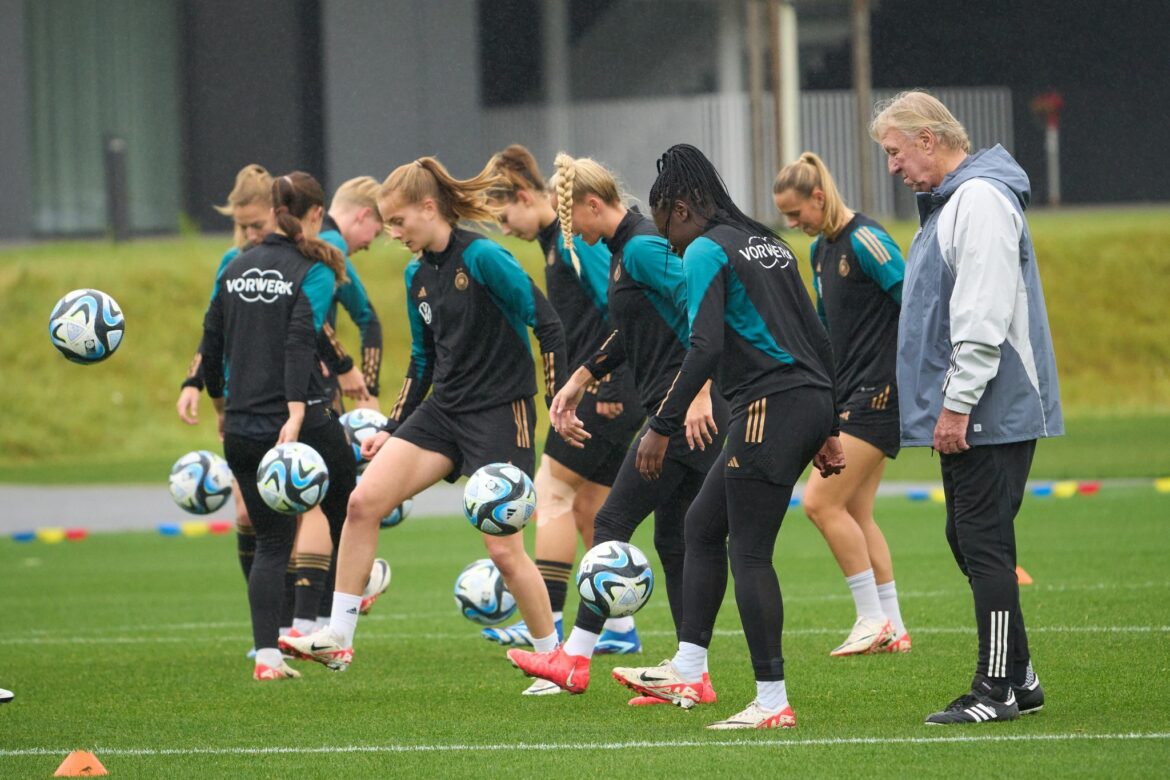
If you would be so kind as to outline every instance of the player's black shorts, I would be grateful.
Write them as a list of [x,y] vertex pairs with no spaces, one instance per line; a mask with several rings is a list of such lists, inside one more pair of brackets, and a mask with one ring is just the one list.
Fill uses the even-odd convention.
[[773,484],[794,485],[831,432],[833,421],[833,406],[830,390],[809,387],[797,387],[751,401],[732,416],[723,453],[725,477],[763,480]]
[[855,437],[877,448],[892,460],[900,453],[900,424],[897,391],[893,382],[876,388],[868,387],[858,389],[840,406],[841,432]]
[[392,434],[424,449],[445,455],[454,462],[456,468],[445,478],[449,482],[455,482],[462,475],[467,476],[488,463],[507,462],[519,468],[532,478],[535,465],[533,438],[535,423],[535,409],[532,396],[494,407],[463,413],[450,413],[441,408],[428,396]]
[[583,449],[569,446],[550,425],[545,442],[544,454],[587,480],[608,487],[612,486],[634,436],[642,425],[643,419],[641,408],[635,402],[625,401],[623,414],[612,420],[597,413],[597,394],[587,392],[577,410],[577,415],[591,436]]

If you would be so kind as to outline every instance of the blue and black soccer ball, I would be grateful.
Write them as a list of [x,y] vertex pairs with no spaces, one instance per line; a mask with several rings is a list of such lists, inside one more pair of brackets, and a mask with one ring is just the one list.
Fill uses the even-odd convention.
[[257,486],[261,497],[268,506],[281,514],[294,515],[303,513],[319,504],[326,494],[329,484],[328,467],[318,452],[308,445],[300,442],[290,442],[275,446],[264,456],[257,471]]
[[223,506],[232,492],[232,474],[226,461],[215,453],[205,450],[188,452],[176,461],[170,472],[169,487],[172,497],[179,507],[192,514],[205,515],[213,512]]
[[481,467],[470,477],[464,492],[464,512],[469,522],[483,533],[500,536],[513,534],[523,529],[535,512],[536,496],[532,481],[524,471],[508,463],[494,463]]
[[73,362],[87,365],[105,360],[117,350],[122,341],[125,330],[125,323],[122,311],[115,300],[104,292],[92,289],[78,289],[68,293],[57,302],[50,316],[49,329],[50,340],[63,356]]
[[653,590],[654,576],[645,554],[635,546],[625,542],[609,541],[593,547],[582,557],[577,574],[577,587],[582,602],[593,612],[608,619],[632,615],[646,604]]
[[516,604],[512,595],[508,590],[498,569],[489,558],[477,560],[465,567],[457,577],[454,588],[455,602],[461,613],[470,620],[483,625],[494,625],[508,619],[516,610]]

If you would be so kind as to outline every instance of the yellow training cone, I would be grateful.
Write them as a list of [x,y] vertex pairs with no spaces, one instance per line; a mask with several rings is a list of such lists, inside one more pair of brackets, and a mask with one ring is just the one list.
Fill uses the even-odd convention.
[[181,534],[188,537],[199,537],[207,534],[209,529],[206,521],[186,521],[181,524]]
[[49,544],[59,543],[65,539],[65,533],[64,529],[58,528],[43,528],[36,531],[36,536],[39,541]]
[[1170,477],[1165,477],[1154,480],[1154,486],[1155,490],[1160,493],[1170,493]]
[[1053,495],[1059,498],[1069,498],[1077,494],[1078,487],[1078,483],[1074,481],[1061,481],[1054,483],[1052,490]]
[[930,490],[929,496],[931,501],[937,503],[945,503],[946,497],[944,488],[938,487]]

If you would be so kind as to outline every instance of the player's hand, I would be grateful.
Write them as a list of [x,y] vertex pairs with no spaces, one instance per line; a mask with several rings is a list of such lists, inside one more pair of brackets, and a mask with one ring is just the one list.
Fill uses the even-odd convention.
[[348,398],[358,401],[363,401],[368,400],[370,396],[363,377],[359,369],[356,366],[345,373],[338,375],[338,381],[343,395]]
[[823,478],[827,478],[843,471],[846,465],[844,451],[838,436],[829,436],[813,458],[813,464]]
[[955,454],[971,449],[966,440],[966,434],[969,422],[969,415],[959,413],[943,408],[934,431],[933,442],[934,449],[943,454]]
[[557,432],[567,444],[575,448],[583,449],[587,440],[591,438],[591,434],[586,430],[583,422],[576,416],[575,412],[571,411],[561,417],[561,424]]
[[356,401],[354,405],[355,408],[364,409],[370,409],[381,412],[378,397],[370,395],[365,399]]
[[688,444],[691,450],[698,449],[704,452],[706,444],[711,444],[718,433],[718,429],[713,416],[713,408],[708,384],[695,397],[690,404],[685,421],[685,433]]
[[297,441],[304,418],[305,412],[305,402],[288,402],[289,417],[280,430],[277,441],[277,445]]
[[198,424],[198,410],[200,391],[194,387],[182,387],[177,404],[178,415],[183,422],[189,425],[194,425]]
[[550,421],[556,431],[565,438],[565,430],[573,419],[580,426],[580,422],[576,416],[576,411],[584,394],[586,385],[592,378],[585,369],[581,368],[573,373],[554,397],[549,408]]
[[379,431],[379,432],[363,441],[360,450],[362,458],[367,461],[371,460],[374,456],[385,444],[391,438],[391,434],[385,431]]
[[636,467],[644,479],[649,480],[657,479],[661,475],[662,467],[669,442],[669,438],[658,433],[651,429],[647,429],[640,441],[636,457]]
[[596,405],[596,409],[599,415],[609,420],[615,419],[623,413],[624,409],[624,405],[620,402],[611,402],[599,401]]

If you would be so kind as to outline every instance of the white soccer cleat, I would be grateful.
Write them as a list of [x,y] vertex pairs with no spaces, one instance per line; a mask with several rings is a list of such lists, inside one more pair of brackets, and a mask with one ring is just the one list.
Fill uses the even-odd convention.
[[8,690],[0,688],[0,704],[11,702],[14,698],[14,693]]
[[704,689],[703,680],[687,680],[681,677],[671,660],[666,658],[660,665],[652,667],[615,667],[612,672],[613,679],[642,695],[655,697],[683,708],[688,709],[701,702]]
[[760,706],[759,701],[754,701],[742,711],[724,720],[709,724],[706,728],[715,730],[750,729],[791,728],[796,727],[796,718],[792,707],[788,705],[778,711],[769,711]]
[[558,694],[566,691],[555,683],[544,679],[536,679],[529,687],[522,692],[522,695],[529,696],[544,696]]
[[873,652],[889,641],[893,633],[893,627],[889,620],[860,617],[856,621],[849,635],[843,643],[831,651],[830,655],[835,657],[864,654]]
[[359,608],[359,614],[364,615],[368,614],[374,603],[387,589],[391,580],[391,571],[389,563],[384,559],[376,557],[364,590]]
[[278,638],[278,645],[281,650],[289,653],[296,658],[318,662],[335,671],[344,671],[352,661],[353,651],[352,647],[343,647],[330,629],[324,629],[305,636],[295,637],[286,635]]

